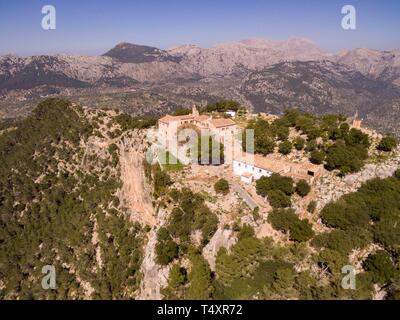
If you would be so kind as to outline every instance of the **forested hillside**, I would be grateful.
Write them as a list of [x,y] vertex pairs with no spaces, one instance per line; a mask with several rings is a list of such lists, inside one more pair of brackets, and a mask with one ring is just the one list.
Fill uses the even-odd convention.
[[[140,226],[132,224],[118,207],[118,199],[114,194],[120,186],[117,148],[108,148],[101,155],[91,153],[88,142],[95,134],[100,136],[99,124],[107,118],[105,112],[90,116],[81,108],[63,100],[51,99],[41,103],[28,118],[0,134],[0,298],[42,299],[47,298],[132,298],[140,280],[139,273],[142,239]],[[57,290],[43,290],[41,285],[43,265],[52,265],[56,268]]]
[[[39,104],[29,117],[21,121],[6,124],[0,128],[0,299],[134,299],[139,298],[196,299],[400,299],[400,169],[393,174],[399,163],[382,179],[370,178],[326,202],[315,196],[316,184],[277,174],[261,178],[252,185],[259,207],[253,210],[238,196],[236,183],[228,166],[208,166],[149,163],[143,160],[145,151],[153,151],[145,136],[157,120],[151,117],[132,117],[114,110],[99,110],[81,107],[60,99],[48,99]],[[264,155],[275,153],[288,157],[296,153],[325,168],[329,175],[317,183],[344,182],[352,174],[363,172],[369,161],[383,161],[397,155],[397,140],[390,136],[371,139],[368,134],[350,127],[345,118],[337,115],[318,117],[288,109],[285,115],[270,122],[260,117],[246,121],[247,128],[255,130],[255,152]],[[56,290],[45,290],[42,286],[42,268],[49,265],[56,268]],[[353,266],[356,274],[356,289],[350,290],[342,288],[343,266]],[[203,109],[214,111],[224,107],[223,103]],[[134,210],[140,207],[152,210]]]

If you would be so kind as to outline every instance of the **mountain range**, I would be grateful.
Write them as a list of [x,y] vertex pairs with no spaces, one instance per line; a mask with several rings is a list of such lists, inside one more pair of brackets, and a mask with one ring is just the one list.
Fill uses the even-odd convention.
[[[19,117],[18,110],[28,110],[32,100],[32,107],[42,96],[55,95],[71,96],[87,104],[92,96],[98,104],[104,105],[107,100],[111,107],[120,107],[133,114],[157,112],[166,112],[182,104],[205,103],[224,98],[237,99],[252,111],[280,113],[288,106],[315,113],[340,112],[350,115],[358,111],[369,125],[379,130],[400,133],[395,120],[400,108],[400,49],[381,51],[361,48],[333,54],[323,52],[310,40],[299,38],[291,38],[285,41],[276,41],[265,39],[255,39],[219,44],[211,48],[202,48],[192,45],[184,45],[167,50],[122,42],[101,56],[85,56],[61,54],[34,56],[23,58],[13,55],[0,56],[0,107],[4,117]],[[121,92],[136,92],[135,96],[125,96],[125,101],[121,100]],[[102,101],[96,101],[107,94]],[[8,107],[15,102],[15,108]]]

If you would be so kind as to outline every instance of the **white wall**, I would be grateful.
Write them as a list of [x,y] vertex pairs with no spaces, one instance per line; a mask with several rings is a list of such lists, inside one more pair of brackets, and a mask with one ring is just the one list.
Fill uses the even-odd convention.
[[246,164],[242,162],[235,160],[233,162],[233,171],[235,175],[237,175],[241,176],[243,173],[248,172],[252,174],[253,174],[253,178],[256,180],[262,177],[262,176],[266,176],[268,177],[272,175],[272,172],[264,169],[258,168],[252,165]]

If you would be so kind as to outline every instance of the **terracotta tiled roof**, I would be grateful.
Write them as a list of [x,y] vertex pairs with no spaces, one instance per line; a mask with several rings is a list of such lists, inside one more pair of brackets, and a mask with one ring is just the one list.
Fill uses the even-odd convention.
[[190,120],[194,119],[193,115],[189,115],[175,116],[167,115],[162,118],[159,119],[159,121],[166,123],[177,121],[184,120]]
[[236,124],[233,120],[229,119],[221,118],[217,118],[219,119],[213,119],[209,120],[210,123],[217,128],[223,127],[232,126]]
[[271,156],[252,155],[244,152],[241,156],[237,156],[235,160],[272,172],[282,174],[280,175],[290,176],[296,179],[306,179],[308,176],[308,171],[312,172],[316,175],[322,174],[324,170],[322,167],[313,164],[308,162],[302,163],[294,163],[287,161],[274,158],[271,154]]
[[210,117],[206,115],[201,115],[193,118],[195,119],[193,120],[201,122],[204,121],[208,120]]
[[245,172],[241,175],[244,177],[248,178],[252,177],[252,174],[249,172]]

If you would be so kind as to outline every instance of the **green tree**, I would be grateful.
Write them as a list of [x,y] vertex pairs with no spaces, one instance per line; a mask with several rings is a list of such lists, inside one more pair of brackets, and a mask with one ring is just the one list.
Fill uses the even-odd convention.
[[397,146],[397,141],[395,137],[389,135],[384,137],[383,137],[377,146],[377,149],[381,151],[388,152],[389,152],[396,148]]
[[229,193],[230,187],[229,189],[229,184],[227,180],[221,178],[214,184],[214,188],[216,192],[217,193],[221,194],[226,195]]
[[380,250],[368,256],[364,264],[364,268],[372,273],[374,282],[383,285],[389,282],[394,274],[395,270],[392,260],[389,254],[385,250]]
[[157,262],[158,263],[162,265],[167,265],[172,261],[178,256],[178,245],[172,240],[168,240],[166,241],[158,242],[156,246],[156,250]]
[[300,180],[296,185],[296,192],[302,197],[304,197],[308,195],[311,190],[311,188],[309,184],[304,180]]
[[307,211],[311,213],[314,213],[316,209],[317,205],[317,202],[313,200],[308,204],[307,209]]
[[309,159],[311,163],[316,164],[318,165],[323,163],[325,159],[326,155],[324,151],[314,150],[312,151],[311,151]]
[[297,137],[294,141],[294,146],[296,149],[296,150],[300,151],[304,149],[305,144],[305,140],[303,138],[299,137]]
[[213,294],[214,290],[211,280],[211,271],[206,260],[202,256],[201,254],[192,254],[190,258],[192,265],[191,271],[189,273],[188,278],[189,282],[189,286],[187,290],[186,299],[193,300],[207,300],[211,298]]
[[288,177],[284,177],[278,174],[274,173],[269,177],[262,177],[258,180],[256,182],[256,187],[257,193],[263,196],[267,196],[268,195],[268,191],[275,190],[279,190],[286,194],[290,196],[294,193],[293,180],[292,178]]
[[291,240],[298,242],[308,241],[310,239],[314,236],[314,233],[311,226],[307,220],[300,220],[297,216],[292,209],[276,209],[269,213],[268,220],[272,225],[276,229],[282,231],[286,233],[289,232],[289,236]]
[[267,197],[270,204],[273,208],[283,208],[290,207],[291,205],[291,198],[283,192],[280,190],[271,190],[267,192]]
[[291,153],[293,147],[291,142],[287,140],[282,142],[279,145],[279,152],[284,155],[287,155]]

